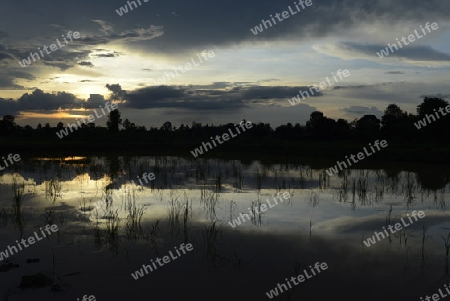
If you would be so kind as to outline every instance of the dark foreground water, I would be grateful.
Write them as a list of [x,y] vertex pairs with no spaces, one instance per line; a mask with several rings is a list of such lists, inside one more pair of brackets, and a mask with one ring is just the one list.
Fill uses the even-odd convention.
[[[349,170],[331,177],[323,170],[312,169],[308,165],[280,164],[264,165],[258,162],[243,164],[238,161],[208,160],[198,159],[190,161],[175,157],[73,157],[24,159],[0,174],[0,253],[3,257],[0,263],[0,298],[7,300],[75,300],[93,295],[96,300],[271,300],[267,293],[276,288],[278,295],[274,300],[415,300],[441,292],[445,294],[444,285],[449,283],[448,254],[450,247],[450,227],[448,209],[448,172],[443,167],[423,168],[428,172],[416,173],[398,170]],[[35,236],[35,242],[11,254],[7,248]],[[58,230],[44,238],[45,225],[56,225]],[[153,173],[156,179],[139,182],[144,173]],[[385,233],[374,240],[375,244],[367,245],[375,231]],[[383,228],[394,229],[388,237]],[[416,220],[411,214],[424,211]],[[399,231],[392,228],[400,223]]]

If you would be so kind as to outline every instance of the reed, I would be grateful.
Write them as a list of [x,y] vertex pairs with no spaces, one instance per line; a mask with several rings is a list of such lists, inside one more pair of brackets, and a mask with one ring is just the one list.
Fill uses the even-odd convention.
[[450,244],[450,231],[447,236],[448,237],[445,237],[441,235],[440,236],[443,240],[444,241],[445,253],[445,275],[448,275],[449,273],[449,262]]
[[179,235],[180,227],[180,218],[182,210],[182,206],[178,200],[180,196],[174,196],[172,190],[170,194],[171,198],[170,205],[168,209],[167,208],[168,213],[169,233],[170,233],[172,237],[177,236]]
[[[386,220],[386,229],[390,224],[391,226],[391,221],[392,209],[392,205],[390,205],[390,208],[387,215]],[[390,233],[389,232],[388,239],[389,239],[389,243],[393,242],[392,241]]]

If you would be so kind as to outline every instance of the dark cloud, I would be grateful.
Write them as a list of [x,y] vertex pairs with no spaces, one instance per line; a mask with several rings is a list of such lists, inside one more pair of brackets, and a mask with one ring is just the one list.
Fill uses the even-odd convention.
[[424,97],[433,98],[450,98],[450,95],[449,94],[445,94],[437,93],[438,94],[433,94],[421,95],[420,98],[426,98]]
[[3,60],[12,59],[14,58],[11,54],[0,52],[0,61]]
[[73,108],[79,106],[80,100],[71,93],[61,92],[53,93],[55,94],[46,93],[43,91],[38,89],[30,93],[32,94],[27,93],[21,96],[18,100],[18,104],[21,110],[30,110],[49,111],[61,109]]
[[104,96],[100,94],[91,94],[89,98],[85,104],[84,102],[84,107],[87,108],[97,108],[100,106],[104,105],[105,101]]
[[[393,24],[428,21],[431,15],[433,21],[446,21],[450,12],[450,8],[446,0],[430,0],[426,5],[422,5],[420,0],[401,0],[389,3],[385,2],[381,5],[378,1],[364,0],[331,0],[313,1],[313,5],[265,30],[261,33],[255,36],[250,30],[261,23],[262,19],[269,20],[269,15],[289,10],[288,6],[294,7],[293,2],[251,1],[229,0],[226,6],[218,6],[216,2],[205,0],[196,0],[187,2],[180,1],[176,3],[178,17],[150,18],[152,24],[163,25],[165,34],[158,39],[158,43],[145,45],[155,51],[180,52],[179,46],[186,50],[225,45],[229,45],[249,41],[261,41],[285,39],[290,40],[299,40],[315,37],[336,36],[362,25],[370,25],[382,20],[387,24]],[[173,4],[147,3],[117,21],[116,28],[132,18],[134,22],[148,18],[148,12],[159,12],[161,16],[170,14]],[[116,1],[119,6],[123,5],[120,1]]]
[[[39,64],[40,60],[44,62],[44,65],[58,68],[62,71],[69,69],[78,65],[77,61],[78,62],[88,57],[91,52],[90,50],[71,50],[59,49],[47,55],[44,51],[45,56],[34,62],[30,64]],[[9,47],[7,51],[20,60],[27,59],[31,52],[38,53],[38,47],[42,47],[42,45],[36,44],[37,45],[27,47],[26,49],[17,47]]]
[[81,61],[83,62],[79,62],[78,65],[82,66],[93,67],[95,66],[90,62],[86,61]]
[[[260,86],[257,87],[242,88],[243,92],[242,97],[245,99],[264,99],[291,98],[295,96],[301,92],[299,91],[308,91],[309,94],[311,92],[307,90],[310,88],[305,86],[301,87],[291,87],[269,86]],[[311,96],[321,96],[323,92],[317,92],[313,90],[314,94]]]
[[368,85],[355,85],[353,86],[335,86],[331,89],[334,90],[343,90],[347,89],[345,90],[356,89],[360,89],[368,87]]
[[44,64],[48,66],[59,68],[62,71],[64,71],[73,67],[75,66],[72,64],[68,64],[64,62],[58,62],[48,61],[44,61]]
[[[383,59],[390,58],[394,58],[405,59],[413,61],[450,61],[450,55],[445,53],[440,52],[428,46],[419,46],[410,45],[407,47],[400,48],[399,47],[397,51],[393,46],[394,53],[388,48],[389,55],[384,55]],[[375,44],[360,44],[352,42],[343,42],[337,45],[339,50],[355,54],[355,53],[375,57],[373,58],[382,60],[377,54],[377,52],[381,54],[381,50],[386,50],[387,45]]]
[[399,71],[387,71],[389,72],[385,72],[385,74],[389,74],[396,75],[405,74],[405,72]]
[[115,57],[114,53],[108,53],[106,54],[95,54],[92,56],[99,57],[105,57],[103,58],[108,57],[106,58],[111,57]]
[[[205,110],[237,110],[246,107],[250,104],[260,103],[270,105],[276,105],[272,103],[267,100],[285,100],[293,97],[298,94],[300,90],[310,89],[307,87],[263,86],[250,86],[244,87],[240,86],[236,86],[231,89],[224,90],[223,87],[230,88],[232,84],[227,82],[210,84],[216,89],[198,89],[199,86],[186,87],[166,86],[157,86],[147,87],[128,92],[123,91],[117,84],[114,88],[107,88],[113,91],[113,95],[121,94],[126,101],[126,107],[138,109],[159,108],[177,108],[202,111]],[[321,96],[321,93],[317,93],[313,96]],[[119,99],[119,97],[111,97],[111,99]]]
[[26,88],[20,85],[18,85],[14,83],[14,79],[8,76],[4,77],[0,76],[0,89],[3,90],[21,90],[26,89]]
[[384,112],[378,109],[379,108],[373,107],[356,106],[352,106],[348,108],[344,108],[340,109],[342,111],[347,113],[347,115],[354,117],[360,117],[364,115],[374,115],[378,117],[382,116]]
[[30,73],[24,71],[18,70],[11,70],[6,74],[12,78],[21,78],[29,80],[33,80],[37,78],[36,77]]
[[7,99],[0,99],[0,115],[10,114],[15,115],[21,111],[39,111],[45,113],[54,112],[59,109],[80,108],[81,106],[81,101],[72,94],[64,92],[59,92],[51,94],[38,89],[37,89],[30,94],[28,93],[23,94],[18,100]]
[[116,51],[113,52],[101,53],[94,53],[90,56],[97,57],[102,57],[106,58],[117,57],[121,55],[123,55],[124,54]]
[[[348,33],[353,29],[378,24],[381,20],[385,25],[407,23],[446,22],[450,13],[450,7],[447,0],[430,0],[425,4],[420,0],[377,1],[367,0],[314,0],[312,5],[254,36],[250,30],[261,23],[261,19],[268,20],[270,15],[288,10],[288,6],[294,7],[294,2],[276,2],[267,0],[253,1],[229,0],[226,5],[209,0],[175,1],[162,2],[151,1],[119,17],[115,10],[127,4],[122,0],[113,0],[101,5],[93,5],[91,1],[81,0],[74,3],[64,2],[64,10],[59,6],[49,5],[49,0],[44,0],[47,4],[33,2],[27,3],[26,11],[35,13],[29,15],[29,24],[38,24],[30,28],[14,16],[5,16],[4,24],[11,24],[11,31],[16,29],[22,33],[21,38],[28,36],[41,36],[44,28],[48,29],[48,24],[52,24],[52,30],[65,31],[67,26],[82,33],[82,38],[79,42],[85,45],[101,45],[113,42],[126,43],[133,42],[133,47],[164,53],[174,53],[224,45],[235,45],[248,41],[273,41],[280,40],[297,41],[316,37],[335,36],[339,34]],[[10,2],[8,6],[15,7],[19,12],[21,8]],[[147,43],[157,37],[159,43]],[[44,17],[47,22],[40,22]]]
[[111,96],[110,96],[109,100],[124,100],[126,93],[126,91],[122,90],[121,86],[118,84],[111,84],[113,85],[106,84],[106,86],[105,86],[108,90],[112,92]]
[[108,35],[98,36],[89,36],[79,39],[79,42],[84,44],[91,45],[110,44],[108,43],[117,42],[127,43],[134,42],[139,42],[148,41],[160,37],[164,34],[163,26],[150,25],[146,28],[142,28],[130,29],[124,31],[120,33],[109,33]]
[[257,82],[259,83],[263,83],[272,82],[276,82],[280,80],[278,79],[264,79]]

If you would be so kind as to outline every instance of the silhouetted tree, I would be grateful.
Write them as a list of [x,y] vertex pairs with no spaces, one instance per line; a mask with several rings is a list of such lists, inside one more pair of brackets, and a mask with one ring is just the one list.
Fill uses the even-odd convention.
[[380,131],[380,125],[381,121],[374,115],[364,115],[363,117],[358,120],[357,121],[355,125],[355,133],[357,138],[365,140],[374,138],[375,137],[379,135]]
[[120,117],[120,113],[117,108],[116,110],[111,111],[108,118],[107,125],[108,129],[113,132],[118,132],[119,128],[119,126],[122,122],[122,120]]
[[404,114],[398,105],[394,104],[390,104],[386,109],[383,116],[382,115],[381,123],[384,127],[388,127],[402,119],[404,116]]
[[310,120],[306,124],[307,131],[308,131],[310,136],[314,138],[329,138],[331,137],[336,123],[335,120],[325,117],[323,113],[319,111],[315,111],[310,114]]
[[421,129],[420,129],[422,136],[428,140],[433,139],[438,139],[442,137],[447,134],[447,130],[450,125],[450,118],[443,115],[449,115],[446,112],[445,107],[448,106],[448,102],[440,98],[433,98],[425,97],[423,102],[417,106],[417,120],[422,119],[426,119],[427,123],[427,126]]
[[417,106],[417,113],[419,118],[424,118],[426,114],[433,114],[441,108],[445,108],[448,104],[448,102],[440,98],[433,98],[425,97],[423,102]]
[[12,131],[14,129],[15,123],[14,124],[15,117],[11,115],[5,115],[1,121],[0,122],[0,132],[5,135],[9,135]]
[[128,119],[125,119],[124,123],[123,121],[123,126],[125,130],[129,130],[136,129],[136,125],[133,123],[131,123]]
[[351,133],[351,129],[350,125],[348,121],[343,119],[338,119],[336,123],[336,137],[342,139],[347,139],[350,137]]
[[163,131],[167,131],[165,132],[170,131],[168,132],[172,131],[173,127],[172,129],[172,126],[171,122],[168,121],[166,122],[162,125],[160,129]]

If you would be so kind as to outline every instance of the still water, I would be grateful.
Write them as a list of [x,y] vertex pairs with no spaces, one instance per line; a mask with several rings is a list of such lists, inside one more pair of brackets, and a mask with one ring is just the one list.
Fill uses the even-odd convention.
[[[5,300],[73,300],[92,295],[98,300],[230,300],[270,300],[268,293],[293,277],[314,273],[312,277],[283,290],[275,300],[397,300],[416,299],[434,294],[449,281],[448,259],[450,246],[450,225],[448,215],[449,178],[446,170],[418,168],[419,172],[381,169],[348,170],[330,177],[325,171],[305,164],[263,164],[257,161],[243,163],[237,160],[198,159],[192,160],[176,157],[111,157],[27,158],[0,173],[0,252],[4,252],[0,267],[1,294]],[[22,239],[26,240],[47,225],[56,225],[58,229],[55,233],[13,254],[6,251]],[[381,233],[368,247],[368,240],[376,231]],[[192,246],[190,251],[182,253],[183,244]],[[411,216],[422,211],[424,215],[416,219]],[[400,230],[388,232],[400,222]],[[135,271],[143,272],[142,276],[136,277]]]

